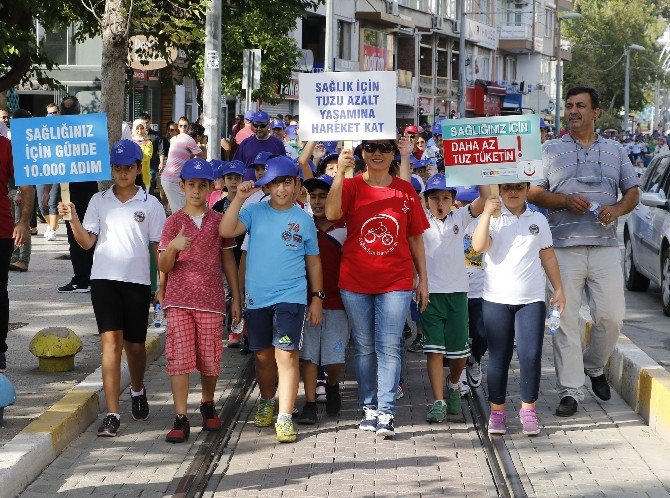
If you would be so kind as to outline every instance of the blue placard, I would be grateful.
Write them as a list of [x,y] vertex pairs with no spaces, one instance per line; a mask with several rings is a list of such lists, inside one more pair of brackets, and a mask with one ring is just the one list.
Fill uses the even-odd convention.
[[81,115],[55,116],[36,118],[12,119],[11,124],[15,185],[27,185],[108,180],[111,178],[106,114],[83,114]]

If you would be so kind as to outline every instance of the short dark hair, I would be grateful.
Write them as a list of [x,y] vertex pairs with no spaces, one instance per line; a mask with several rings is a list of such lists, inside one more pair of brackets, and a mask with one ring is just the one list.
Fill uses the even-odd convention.
[[592,109],[596,109],[600,108],[599,99],[599,94],[597,90],[591,87],[581,86],[577,86],[569,89],[566,95],[565,99],[567,100],[569,97],[584,93],[590,94]]
[[151,120],[151,119],[150,115],[146,112],[143,112],[138,115],[139,120],[140,119],[147,120]]
[[81,112],[80,104],[76,96],[66,95],[61,101],[59,109],[61,115],[73,115],[80,114]]
[[269,182],[268,183],[268,184],[273,183],[284,183],[287,179],[295,180],[300,178],[296,175],[297,176],[291,176],[285,175],[287,176],[280,176],[275,178]]
[[181,121],[183,120],[187,122],[188,123],[190,123],[189,119],[185,116],[180,116],[177,121]]
[[171,121],[168,121],[166,125],[166,129],[170,127],[171,125],[176,124],[174,121],[170,120]]
[[194,139],[198,136],[204,136],[205,134],[205,128],[201,125],[197,123],[190,123],[188,129],[187,133]]
[[13,113],[12,117],[13,119],[22,118],[32,118],[33,116],[31,112],[25,109],[19,108]]

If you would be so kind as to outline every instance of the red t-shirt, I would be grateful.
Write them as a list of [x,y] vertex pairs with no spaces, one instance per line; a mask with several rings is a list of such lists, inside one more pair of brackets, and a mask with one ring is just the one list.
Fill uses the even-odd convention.
[[8,196],[9,195],[8,188],[9,181],[14,178],[13,163],[13,159],[10,140],[0,136],[0,238],[13,238],[14,222],[12,211],[11,201]]
[[[322,266],[323,282],[323,289],[326,296],[323,302],[323,309],[334,310],[344,310],[344,306],[340,295],[340,291],[338,283],[340,271],[340,267],[342,252],[342,246],[346,239],[347,233],[342,220],[333,223],[325,232],[317,228],[317,237],[320,257]],[[308,304],[311,303],[311,288],[308,297]]]
[[225,314],[225,293],[223,289],[221,250],[235,247],[235,240],[223,239],[219,236],[218,228],[223,214],[210,210],[205,213],[199,230],[192,218],[181,209],[168,218],[163,228],[159,250],[166,250],[168,245],[178,234],[182,226],[185,227],[184,236],[192,238],[190,249],[178,253],[173,269],[169,273],[163,308],[175,307],[199,310]]
[[430,226],[420,200],[410,183],[394,177],[389,187],[377,188],[371,187],[363,179],[363,175],[350,179],[344,179],[342,198],[342,209],[347,227],[347,238],[343,247],[339,283],[341,289],[368,294],[376,294],[399,290],[413,290],[412,260],[407,237],[420,235]]

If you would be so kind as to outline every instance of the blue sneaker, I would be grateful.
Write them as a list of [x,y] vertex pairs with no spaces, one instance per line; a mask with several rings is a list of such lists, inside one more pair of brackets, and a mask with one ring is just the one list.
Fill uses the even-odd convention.
[[367,407],[363,407],[364,414],[362,419],[359,425],[359,429],[367,431],[374,431],[377,429],[378,417],[377,411]]
[[379,413],[378,416],[378,422],[376,428],[376,435],[381,436],[385,438],[389,438],[394,436],[394,419],[392,414],[386,413]]
[[6,357],[5,353],[0,353],[0,372],[5,372],[6,370]]

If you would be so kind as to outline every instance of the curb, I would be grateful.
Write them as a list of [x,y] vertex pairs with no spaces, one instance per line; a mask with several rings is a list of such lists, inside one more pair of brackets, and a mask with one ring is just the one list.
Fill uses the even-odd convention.
[[[2,447],[0,458],[0,498],[16,496],[42,472],[73,440],[81,434],[98,418],[98,414],[105,409],[106,405],[103,393],[101,367],[98,368],[26,427],[10,441]],[[149,332],[145,343],[148,365],[154,362],[164,351],[165,337],[163,333]],[[131,383],[127,364],[123,356],[121,366],[121,389],[125,390]]]

